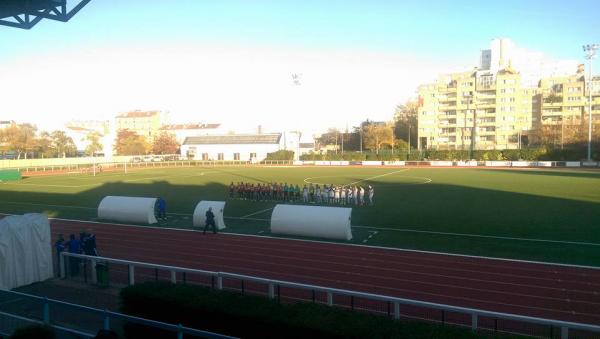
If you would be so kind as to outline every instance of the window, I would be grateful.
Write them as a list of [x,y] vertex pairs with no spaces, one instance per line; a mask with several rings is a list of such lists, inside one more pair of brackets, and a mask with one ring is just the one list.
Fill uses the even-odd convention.
[[250,158],[257,158],[257,154],[255,153],[250,153]]
[[202,153],[202,160],[205,161],[209,160],[208,153]]
[[240,160],[240,153],[233,153],[233,159],[236,160]]
[[224,153],[218,153],[218,160],[224,160]]

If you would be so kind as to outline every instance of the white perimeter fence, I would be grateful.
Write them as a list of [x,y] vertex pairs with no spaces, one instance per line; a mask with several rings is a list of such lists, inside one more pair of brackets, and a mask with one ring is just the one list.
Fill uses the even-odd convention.
[[[282,302],[308,301],[352,310],[385,315],[395,319],[420,319],[438,323],[469,327],[474,331],[513,333],[546,338],[598,338],[600,334],[600,326],[482,310],[361,292],[237,274],[202,270],[132,261],[67,253],[63,252],[60,258],[60,274],[63,279],[69,277],[69,260],[74,260],[84,268],[78,277],[70,277],[96,284],[100,283],[124,286],[146,281],[165,281],[196,284],[219,289],[264,296]],[[102,275],[98,275],[97,267],[102,267]],[[92,278],[88,279],[88,271]]]
[[594,161],[469,161],[302,161],[266,160],[258,162],[242,161],[201,161],[197,160],[145,161],[132,161],[124,156],[124,159],[107,161],[102,158],[67,158],[66,159],[52,159],[16,160],[0,160],[0,169],[18,169],[23,175],[34,174],[75,173],[87,173],[94,174],[104,171],[123,171],[152,168],[175,167],[200,167],[223,166],[347,166],[382,167],[453,167],[472,168],[477,167],[498,168],[600,168],[600,162]]

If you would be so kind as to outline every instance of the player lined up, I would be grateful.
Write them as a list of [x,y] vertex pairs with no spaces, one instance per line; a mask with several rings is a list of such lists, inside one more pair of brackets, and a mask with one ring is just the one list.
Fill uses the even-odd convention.
[[367,198],[369,206],[374,204],[374,190],[372,186],[368,185],[367,189],[361,186],[356,185],[352,186],[345,186],[323,185],[323,188],[318,184],[304,185],[302,189],[297,185],[282,183],[256,184],[252,183],[240,182],[236,184],[232,182],[229,187],[229,197],[232,199],[238,199],[260,201],[274,201],[297,202],[323,204],[354,205],[361,206],[366,204]]

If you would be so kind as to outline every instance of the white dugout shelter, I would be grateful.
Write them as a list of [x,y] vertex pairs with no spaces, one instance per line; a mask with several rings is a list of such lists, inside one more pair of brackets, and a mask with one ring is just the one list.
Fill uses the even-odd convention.
[[53,276],[53,268],[50,226],[46,215],[34,213],[30,214],[8,216],[0,220],[0,289],[10,289],[49,279]]
[[129,222],[149,224],[157,223],[155,212],[155,206],[157,202],[157,198],[134,197],[118,196],[107,196],[103,198],[98,207],[98,218],[108,220],[123,222]]
[[200,201],[197,205],[194,211],[193,216],[193,225],[196,227],[204,227],[206,222],[206,213],[210,207],[212,207],[212,211],[215,216],[215,224],[218,230],[221,230],[227,227],[226,226],[224,220],[224,210],[226,202],[222,201]]
[[325,238],[347,240],[352,240],[351,223],[351,208],[296,205],[290,205],[278,204],[274,209],[271,218],[271,232],[275,234],[282,234]]

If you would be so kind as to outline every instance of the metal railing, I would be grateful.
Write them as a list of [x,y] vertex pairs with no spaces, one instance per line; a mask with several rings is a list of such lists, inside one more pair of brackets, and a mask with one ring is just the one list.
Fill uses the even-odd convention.
[[[544,334],[535,336],[554,337],[554,330],[559,329],[561,339],[568,339],[571,331],[582,331],[587,334],[600,333],[600,326],[580,323],[511,314],[402,298],[321,286],[231,273],[202,270],[110,258],[67,253],[62,252],[60,259],[60,276],[65,279],[67,275],[66,257],[68,257],[91,262],[92,283],[97,283],[96,264],[101,263],[127,266],[124,285],[133,285],[138,280],[154,280],[165,279],[173,283],[180,281],[207,285],[220,290],[226,289],[267,296],[270,299],[283,300],[282,290],[286,289],[288,294],[286,299],[290,301],[309,300],[318,303],[374,313],[385,313],[396,320],[402,317],[424,319],[418,315],[417,309],[425,309],[441,315],[441,319],[425,319],[445,323],[469,327],[474,331],[481,330],[525,334],[533,326],[544,326],[549,332],[544,329]],[[210,278],[208,279],[189,279],[192,275]],[[136,278],[137,271],[145,270]],[[504,324],[498,323],[505,320]]]
[[[88,329],[83,330],[70,328],[67,324],[57,324],[51,312],[52,307],[61,307],[63,312],[68,309],[76,312],[78,317],[84,314],[92,315],[98,317],[102,324],[100,328],[95,329],[95,333],[98,329],[110,330],[114,327],[110,325],[117,320],[169,331],[174,333],[178,339],[182,339],[184,335],[191,335],[206,338],[224,339],[233,337],[187,327],[143,318],[128,315],[124,314],[66,302],[14,291],[0,290],[0,295],[12,297],[21,303],[28,301],[38,305],[40,309],[41,319],[32,318],[31,315],[19,315],[12,312],[8,312],[0,311],[0,317],[8,318],[19,322],[22,324],[44,324],[53,328],[58,332],[63,332],[80,337],[93,338],[96,334],[90,333]],[[10,335],[7,330],[0,328],[0,334],[6,335]],[[28,307],[29,312],[36,307]]]

